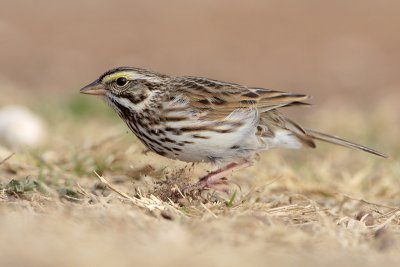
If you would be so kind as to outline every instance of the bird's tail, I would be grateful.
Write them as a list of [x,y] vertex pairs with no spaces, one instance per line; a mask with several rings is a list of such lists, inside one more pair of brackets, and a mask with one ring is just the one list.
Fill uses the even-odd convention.
[[386,155],[382,153],[367,147],[342,139],[336,136],[331,135],[312,130],[308,129],[304,129],[306,133],[306,135],[310,137],[315,140],[318,140],[326,142],[333,144],[351,148],[369,153],[385,158],[387,158],[387,156]]

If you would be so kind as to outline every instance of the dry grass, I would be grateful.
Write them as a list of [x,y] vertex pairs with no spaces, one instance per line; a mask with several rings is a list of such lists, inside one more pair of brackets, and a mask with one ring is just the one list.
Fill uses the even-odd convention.
[[[367,266],[397,266],[399,261],[400,235],[400,166],[398,162],[400,147],[398,142],[400,118],[394,104],[387,102],[366,115],[366,111],[336,107],[318,108],[319,115],[310,116],[308,124],[318,129],[328,130],[391,153],[392,159],[384,160],[357,152],[322,144],[318,150],[266,152],[255,166],[230,177],[234,184],[230,195],[208,192],[196,197],[183,197],[178,189],[206,171],[207,165],[192,166],[162,158],[156,155],[143,153],[144,148],[113,115],[109,116],[104,108],[82,103],[58,106],[58,113],[41,111],[47,118],[52,135],[40,150],[19,152],[10,157],[11,151],[0,151],[0,177],[1,181],[0,210],[0,266],[239,266],[282,265]],[[81,106],[90,106],[82,111]]]

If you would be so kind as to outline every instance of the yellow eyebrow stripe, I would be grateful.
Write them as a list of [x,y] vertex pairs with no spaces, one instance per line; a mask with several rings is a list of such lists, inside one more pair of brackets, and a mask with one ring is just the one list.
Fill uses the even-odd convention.
[[123,77],[129,80],[133,80],[134,78],[134,74],[132,72],[122,71],[123,72],[119,72],[111,74],[110,74],[104,77],[102,81],[104,82],[108,82],[117,80],[119,78]]

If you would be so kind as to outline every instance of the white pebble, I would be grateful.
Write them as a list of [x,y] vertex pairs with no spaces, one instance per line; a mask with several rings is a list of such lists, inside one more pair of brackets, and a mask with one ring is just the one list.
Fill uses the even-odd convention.
[[18,149],[33,148],[38,146],[43,140],[45,136],[45,132],[43,120],[26,108],[22,106],[11,105],[0,108],[0,144],[8,147],[12,149]]

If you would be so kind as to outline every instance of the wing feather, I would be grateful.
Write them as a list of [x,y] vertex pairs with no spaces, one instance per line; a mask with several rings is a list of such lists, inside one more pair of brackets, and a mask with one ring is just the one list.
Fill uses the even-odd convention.
[[305,105],[310,105],[302,101],[309,99],[309,96],[302,94],[291,93],[262,88],[248,87],[232,83],[228,83],[210,79],[195,77],[178,77],[172,80],[174,93],[183,95],[189,100],[189,104],[192,108],[207,112],[204,113],[204,118],[213,119],[223,119],[237,109],[244,109],[255,108],[261,113],[267,112],[278,108],[290,106]]

